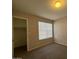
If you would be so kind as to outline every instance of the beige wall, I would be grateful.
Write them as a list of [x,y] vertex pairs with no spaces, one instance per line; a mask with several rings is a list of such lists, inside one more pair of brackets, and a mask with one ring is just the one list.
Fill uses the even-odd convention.
[[64,18],[61,18],[55,21],[54,24],[54,38],[55,42],[63,45],[67,46],[67,17],[62,17]]
[[[30,51],[37,48],[41,47],[53,42],[53,37],[45,40],[39,40],[38,35],[38,21],[41,21],[51,23],[53,24],[53,21],[46,19],[36,16],[32,15],[28,15],[23,13],[19,13],[15,12],[14,14],[13,12],[13,16],[15,16],[27,18],[27,50]],[[52,29],[52,31],[53,31],[53,30]]]
[[[38,35],[38,22],[40,21],[47,22],[53,24],[53,21],[46,19],[41,18],[33,16],[29,16],[28,23],[28,39],[29,45],[28,50],[30,50],[41,47],[45,45],[53,42],[53,37],[45,40],[39,40]],[[52,29],[52,31],[53,31],[53,30]]]
[[18,47],[26,45],[26,36],[24,35],[26,35],[25,31],[26,33],[26,29],[24,28],[15,28],[14,31],[14,47]]

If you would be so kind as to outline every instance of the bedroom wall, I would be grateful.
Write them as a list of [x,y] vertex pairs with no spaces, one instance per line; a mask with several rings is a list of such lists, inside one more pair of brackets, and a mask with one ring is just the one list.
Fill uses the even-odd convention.
[[[29,16],[28,23],[28,36],[29,46],[28,50],[31,51],[33,49],[34,49],[44,46],[48,44],[53,43],[53,37],[48,39],[43,40],[39,40],[38,33],[38,22],[41,21],[53,24],[53,21],[46,19],[45,19],[38,17],[33,16]],[[52,29],[52,31],[53,31],[53,30]]]
[[[53,37],[45,40],[39,40],[38,37],[38,21],[48,22],[49,23],[53,24],[53,20],[52,22],[51,20],[40,17],[32,15],[21,13],[20,12],[18,13],[17,12],[13,13],[14,16],[25,17],[23,18],[28,18],[27,23],[27,50],[30,51],[37,48],[41,47],[54,42],[53,39]],[[53,30],[52,29],[52,31],[53,31]]]
[[62,17],[64,18],[61,18],[55,21],[54,24],[54,39],[56,43],[61,44],[67,46],[67,17]]

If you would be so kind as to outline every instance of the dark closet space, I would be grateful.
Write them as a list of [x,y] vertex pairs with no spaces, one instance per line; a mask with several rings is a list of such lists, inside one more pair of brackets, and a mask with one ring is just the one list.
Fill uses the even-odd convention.
[[14,16],[12,22],[13,26],[12,24],[13,29],[12,27],[13,31],[13,42],[12,40],[13,44],[13,49],[14,51],[13,52],[15,57],[18,57],[16,56],[18,52],[18,55],[20,50],[21,52],[21,49],[26,51],[27,53],[27,27],[26,20],[24,19],[19,18],[15,17]]

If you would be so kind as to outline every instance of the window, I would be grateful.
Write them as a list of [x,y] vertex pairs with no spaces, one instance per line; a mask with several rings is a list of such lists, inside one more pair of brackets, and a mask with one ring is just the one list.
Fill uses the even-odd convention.
[[38,21],[39,29],[39,40],[50,38],[53,36],[52,33],[53,29],[52,31],[52,24],[51,23],[39,22]]

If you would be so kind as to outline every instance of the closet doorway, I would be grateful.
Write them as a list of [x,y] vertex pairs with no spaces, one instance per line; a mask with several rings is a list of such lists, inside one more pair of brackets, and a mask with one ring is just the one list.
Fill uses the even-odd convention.
[[20,53],[18,52],[22,50],[21,49],[26,51],[27,53],[27,19],[23,18],[15,17],[13,17],[12,21],[12,25],[13,29],[12,27],[13,37],[12,41],[13,45],[13,56],[15,57],[19,57],[16,55]]

